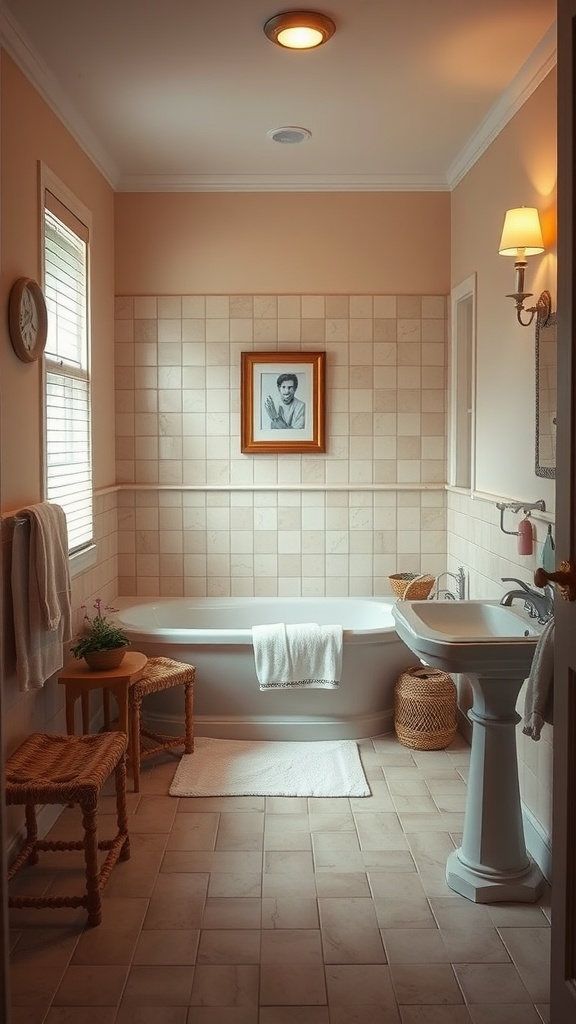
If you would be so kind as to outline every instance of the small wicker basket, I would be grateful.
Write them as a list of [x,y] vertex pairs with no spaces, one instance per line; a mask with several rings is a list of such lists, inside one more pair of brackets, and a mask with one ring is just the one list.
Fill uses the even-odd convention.
[[395,684],[394,699],[395,731],[400,742],[405,746],[420,750],[433,750],[447,747],[456,733],[457,694],[455,685],[450,675],[437,669],[415,666],[406,669],[400,676]]
[[424,600],[428,597],[435,583],[435,577],[428,574],[421,575],[409,572],[390,575],[389,577],[390,586],[399,599]]

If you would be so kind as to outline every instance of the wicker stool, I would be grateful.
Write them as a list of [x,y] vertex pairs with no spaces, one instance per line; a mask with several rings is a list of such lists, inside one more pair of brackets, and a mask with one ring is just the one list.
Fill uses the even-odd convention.
[[[150,657],[144,669],[142,677],[130,686],[128,695],[130,733],[130,758],[135,792],[139,792],[140,778],[140,765],[142,760],[183,745],[186,754],[192,753],[194,748],[193,733],[193,689],[196,670],[193,666],[164,657]],[[142,726],[141,718],[142,700],[149,695],[179,685],[184,685],[185,735],[172,736],[152,731]],[[142,739],[151,739],[153,746],[143,745]]]
[[400,675],[395,686],[394,696],[395,728],[398,739],[405,746],[420,750],[431,750],[444,748],[449,745],[456,732],[457,725],[456,718],[457,702],[456,687],[450,675],[437,669],[416,666],[407,669]]
[[[126,801],[126,734],[117,732],[75,737],[34,733],[6,761],[6,801],[8,805],[25,805],[27,835],[25,845],[9,869],[8,879],[12,878],[23,865],[38,863],[38,851],[61,851],[84,850],[86,874],[86,893],[81,896],[10,896],[7,903],[11,907],[50,908],[85,907],[88,912],[88,925],[95,926],[101,923],[101,893],[115,864],[119,860],[128,860],[130,855]],[[79,804],[82,811],[83,839],[75,841],[59,841],[39,840],[35,804]],[[102,787],[114,770],[116,787],[117,833],[113,839],[98,841],[97,828],[98,799]],[[102,867],[98,867],[98,853],[101,849],[108,852]]]

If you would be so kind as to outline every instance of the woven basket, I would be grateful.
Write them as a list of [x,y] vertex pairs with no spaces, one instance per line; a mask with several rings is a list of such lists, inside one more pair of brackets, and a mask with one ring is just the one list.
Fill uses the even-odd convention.
[[395,730],[399,740],[403,745],[414,749],[423,750],[443,749],[451,742],[456,732],[457,725],[456,721],[457,697],[455,684],[449,675],[437,669],[415,666],[405,670],[397,680],[394,693]]
[[435,583],[435,577],[428,574],[422,575],[411,573],[400,573],[389,576],[390,586],[399,599],[424,600],[428,597]]

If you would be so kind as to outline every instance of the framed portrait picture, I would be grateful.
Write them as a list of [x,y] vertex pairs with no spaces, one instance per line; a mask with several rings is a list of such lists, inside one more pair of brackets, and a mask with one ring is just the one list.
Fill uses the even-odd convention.
[[274,352],[241,352],[241,450],[245,453],[288,453],[325,452],[325,352]]

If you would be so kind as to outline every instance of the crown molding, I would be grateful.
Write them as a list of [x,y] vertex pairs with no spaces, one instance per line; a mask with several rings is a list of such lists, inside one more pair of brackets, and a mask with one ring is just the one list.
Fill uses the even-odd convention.
[[11,57],[33,86],[113,189],[117,187],[120,173],[94,132],[59,85],[55,77],[4,7],[0,7],[0,43],[7,54]]
[[447,177],[447,188],[452,191],[482,155],[555,66],[557,58],[556,45],[556,22],[554,22],[512,82],[480,124],[464,148],[448,170]]
[[129,175],[121,177],[117,187],[119,192],[344,192],[348,191],[363,192],[390,191],[447,191],[445,178],[432,178],[415,175],[396,176],[374,175],[293,175],[289,176],[269,175],[186,175]]

